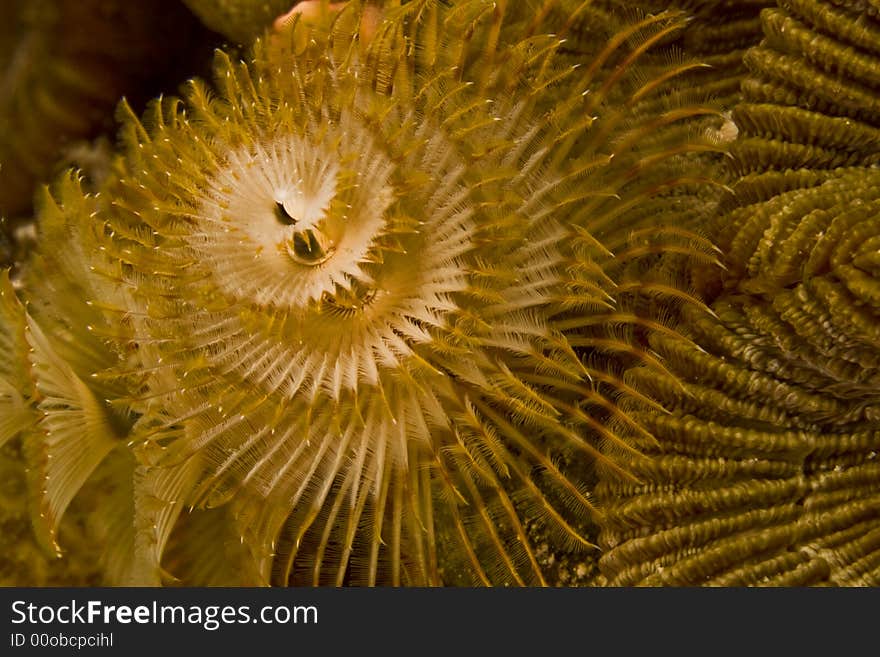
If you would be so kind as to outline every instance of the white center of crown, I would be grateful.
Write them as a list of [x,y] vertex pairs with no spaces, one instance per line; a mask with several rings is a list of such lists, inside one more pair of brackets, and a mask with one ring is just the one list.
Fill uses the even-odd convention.
[[285,212],[295,223],[293,227],[294,231],[301,231],[315,227],[325,216],[328,208],[335,195],[338,170],[338,166],[334,163],[327,163],[321,170],[312,172],[309,180],[301,178],[293,185],[276,190],[276,202],[282,205]]
[[302,307],[357,282],[369,286],[373,281],[363,266],[375,241],[385,230],[385,213],[393,199],[389,179],[393,164],[374,148],[368,134],[352,134],[343,149],[336,142],[329,144],[297,135],[282,136],[258,145],[231,150],[226,156],[226,165],[211,178],[203,203],[195,214],[199,225],[188,239],[203,266],[208,268],[221,291],[259,305]]

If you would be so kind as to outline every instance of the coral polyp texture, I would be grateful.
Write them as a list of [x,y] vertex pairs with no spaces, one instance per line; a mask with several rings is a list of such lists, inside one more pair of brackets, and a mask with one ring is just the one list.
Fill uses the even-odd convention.
[[646,346],[649,335],[680,337],[668,308],[703,307],[683,278],[657,260],[713,266],[718,255],[707,240],[674,224],[698,211],[687,195],[705,185],[695,154],[719,150],[696,126],[718,113],[710,105],[655,102],[674,82],[681,61],[660,68],[649,51],[686,24],[675,11],[637,17],[580,3],[420,2],[382,8],[351,2],[327,20],[293,20],[256,44],[246,64],[218,52],[213,87],[194,80],[183,99],[158,99],[140,120],[123,104],[120,109],[122,151],[99,193],[84,193],[75,175],[65,176],[40,198],[40,245],[21,275],[18,294],[6,280],[3,300],[2,441],[21,436],[29,466],[33,514],[42,544],[63,551],[62,519],[81,489],[102,500],[103,572],[108,583],[263,584],[547,584],[536,540],[573,553],[595,555],[594,465],[631,479],[626,455],[648,434],[632,409],[661,411],[658,403],[622,378],[625,368],[641,366],[661,377],[669,371]]
[[631,463],[643,483],[632,487],[609,477],[597,488],[599,499],[608,503],[600,542],[605,549],[599,564],[606,582],[619,585],[877,585],[880,581],[880,448],[878,378],[880,363],[880,302],[877,260],[878,231],[877,112],[880,21],[872,4],[784,0],[761,14],[765,40],[744,55],[750,73],[743,85],[743,97],[732,113],[740,134],[732,146],[732,192],[721,201],[712,237],[725,253],[726,274],[708,285],[714,317],[684,309],[683,330],[702,351],[677,338],[657,336],[650,343],[674,375],[662,378],[636,367],[626,377],[633,386],[645,382],[670,412],[670,416],[637,414],[659,442]]

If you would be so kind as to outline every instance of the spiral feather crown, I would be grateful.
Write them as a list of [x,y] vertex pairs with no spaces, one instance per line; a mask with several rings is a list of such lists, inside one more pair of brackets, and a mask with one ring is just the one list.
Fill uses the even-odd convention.
[[[157,582],[176,539],[209,516],[224,525],[223,538],[252,580],[267,583],[544,583],[530,531],[533,524],[569,549],[589,549],[588,526],[594,512],[585,464],[597,460],[627,476],[605,445],[632,451],[632,436],[647,434],[617,403],[657,406],[619,375],[628,363],[666,372],[638,335],[675,332],[653,300],[700,305],[680,281],[652,265],[661,251],[712,261],[712,246],[694,234],[657,224],[656,209],[686,206],[670,190],[703,183],[688,164],[688,152],[714,150],[689,127],[693,119],[714,114],[711,106],[669,107],[659,114],[638,109],[675,77],[669,70],[637,67],[652,46],[682,25],[672,13],[627,22],[576,1],[540,14],[531,6],[473,0],[454,4],[422,0],[389,9],[368,43],[358,41],[360,3],[350,3],[330,26],[293,25],[291,33],[258,43],[247,65],[217,54],[215,90],[194,81],[185,100],[157,100],[142,122],[122,106],[124,152],[102,193],[86,197],[70,179],[45,203],[46,229],[79,245],[67,266],[87,306],[43,313],[33,321],[78,332],[88,323],[88,339],[113,348],[85,357],[73,338],[63,354],[32,337],[52,374],[54,385],[75,390],[64,401],[95,428],[88,460],[61,450],[50,419],[35,419],[51,439],[34,439],[34,453],[64,474],[46,478],[47,497],[72,494],[108,452],[130,451],[136,459],[114,470],[129,501],[118,513],[134,513],[133,562],[118,568],[130,582]],[[55,280],[48,265],[34,275],[33,287]],[[589,32],[616,35],[597,48]],[[58,502],[50,514],[48,534],[65,505]],[[562,26],[570,38],[548,34]]]

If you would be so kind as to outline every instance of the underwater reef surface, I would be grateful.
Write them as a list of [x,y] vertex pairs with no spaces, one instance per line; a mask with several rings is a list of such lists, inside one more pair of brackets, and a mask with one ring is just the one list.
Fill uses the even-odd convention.
[[176,99],[173,88],[142,115],[122,103],[117,151],[103,159],[101,177],[63,174],[37,196],[37,245],[0,282],[0,436],[5,486],[0,497],[3,584],[552,584],[816,584],[875,585],[878,579],[877,378],[876,189],[877,7],[853,2],[622,2],[303,2],[279,22],[290,3],[187,1],[210,28],[245,46],[274,23],[241,63],[237,50],[218,51],[211,85],[194,79]]
[[671,372],[665,379],[636,368],[627,375],[630,383],[644,382],[672,414],[639,415],[659,444],[643,443],[645,455],[631,462],[644,484],[633,486],[607,479],[597,487],[607,512],[600,541],[604,549],[599,566],[607,583],[618,585],[877,585],[880,580],[880,386],[880,290],[877,254],[880,243],[880,172],[875,168],[879,146],[876,104],[880,97],[880,23],[868,4],[786,1],[761,13],[764,41],[744,55],[749,72],[733,116],[740,134],[732,146],[734,181],[731,194],[721,200],[712,238],[725,254],[725,274],[708,286],[714,316],[689,312],[680,326],[699,350],[679,338],[652,337],[651,344]]

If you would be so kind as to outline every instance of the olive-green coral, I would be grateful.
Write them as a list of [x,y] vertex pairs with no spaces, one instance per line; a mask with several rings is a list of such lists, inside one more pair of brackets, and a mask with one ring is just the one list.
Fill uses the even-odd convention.
[[876,169],[875,73],[877,24],[870,14],[838,3],[780,1],[779,8],[762,12],[765,41],[745,55],[751,74],[743,86],[743,100],[733,112],[741,136],[732,145],[734,181],[732,194],[721,202],[713,238],[724,249],[727,272],[707,288],[709,308],[686,308],[682,324],[690,340],[656,335],[650,342],[672,374],[661,378],[634,368],[626,379],[662,399],[670,415],[637,413],[658,442],[643,444],[647,456],[632,460],[644,483],[634,486],[606,476],[598,489],[607,505],[601,541],[606,550],[599,562],[606,582],[616,584],[804,585],[808,584],[875,585],[880,581],[880,491],[877,420],[880,409],[880,285],[876,263],[880,184]]

